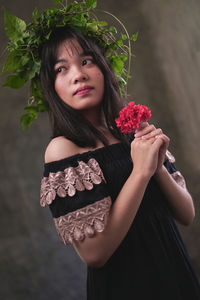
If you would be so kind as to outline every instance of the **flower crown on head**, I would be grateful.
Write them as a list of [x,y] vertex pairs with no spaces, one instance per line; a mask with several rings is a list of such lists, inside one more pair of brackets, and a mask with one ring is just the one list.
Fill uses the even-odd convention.
[[[80,2],[74,1],[68,5],[64,4],[62,0],[54,0],[54,3],[60,6],[60,8],[54,7],[46,9],[39,15],[37,8],[32,12],[32,20],[28,25],[21,19],[13,15],[7,11],[4,11],[5,21],[5,30],[9,40],[7,48],[9,52],[2,70],[2,74],[6,73],[10,73],[3,86],[8,86],[12,88],[21,88],[27,81],[31,80],[30,89],[30,96],[27,104],[25,108],[26,113],[21,117],[20,121],[23,129],[27,129],[31,125],[33,120],[37,118],[39,112],[44,112],[50,110],[44,99],[39,77],[41,64],[39,52],[42,45],[49,39],[52,32],[56,27],[62,27],[68,25],[70,28],[78,30],[84,35],[89,37],[102,49],[105,56],[109,61],[119,83],[121,95],[127,95],[127,82],[130,77],[130,70],[132,51],[131,42],[136,42],[138,33],[134,34],[130,37],[125,27],[119,19],[112,14],[106,11],[96,9],[97,4],[97,0],[84,0]],[[108,26],[107,22],[98,20],[96,12],[103,12],[113,17],[123,28],[124,34],[118,35],[115,26]],[[125,67],[125,61],[128,61],[128,68]]]

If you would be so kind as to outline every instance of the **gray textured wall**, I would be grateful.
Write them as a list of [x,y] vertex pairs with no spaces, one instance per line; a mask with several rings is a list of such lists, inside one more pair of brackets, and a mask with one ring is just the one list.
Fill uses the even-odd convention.
[[[12,90],[8,88],[0,88],[0,128],[1,132],[0,137],[0,166],[0,191],[1,195],[0,208],[0,298],[11,300],[25,299],[36,300],[68,300],[85,299],[86,268],[74,251],[72,247],[66,247],[59,241],[48,209],[42,209],[39,205],[39,194],[40,184],[43,168],[43,154],[49,139],[49,129],[47,116],[41,116],[28,132],[24,134],[20,128],[19,121],[28,93],[28,85],[21,90]],[[116,14],[125,24],[130,32],[139,31],[139,39],[135,46],[136,57],[133,61],[132,71],[134,75],[129,85],[129,93],[136,102],[150,106],[153,113],[151,121],[164,130],[171,138],[170,150],[177,156],[177,165],[185,176],[195,202],[196,216],[194,223],[188,228],[180,227],[185,242],[198,275],[200,277],[200,252],[199,203],[200,187],[199,182],[200,168],[199,155],[200,141],[199,136],[200,114],[200,103],[199,99],[200,89],[199,79],[200,71],[200,39],[199,35],[200,17],[200,0],[137,0],[133,1],[105,0],[99,0],[99,6]],[[40,10],[53,4],[50,0],[33,0],[29,1],[19,0],[0,0],[1,11],[0,18],[0,53],[2,53],[7,41],[3,28],[3,7],[29,22],[32,10],[37,6]]]

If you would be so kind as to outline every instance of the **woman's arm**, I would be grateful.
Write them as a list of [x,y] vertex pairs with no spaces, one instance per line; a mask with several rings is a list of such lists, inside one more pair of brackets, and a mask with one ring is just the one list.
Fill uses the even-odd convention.
[[133,171],[125,183],[114,203],[111,208],[106,228],[102,233],[98,233],[92,238],[85,238],[83,242],[74,242],[74,247],[83,261],[90,266],[97,267],[103,266],[117,248],[127,233],[134,219],[139,207],[149,180],[154,173],[157,167],[159,148],[163,142],[162,139],[150,139],[146,141],[139,139],[135,139],[131,145],[131,154],[134,165]]
[[185,225],[189,225],[191,224],[193,220],[195,215],[195,211],[192,198],[186,188],[179,185],[168,172],[166,168],[163,165],[160,170],[154,176],[167,198],[171,208],[174,217],[180,224]]
[[148,125],[148,123],[143,123],[137,132],[136,137],[145,139],[158,137],[162,138],[163,142],[162,146],[160,147],[159,154],[157,169],[154,176],[161,187],[167,198],[171,208],[174,217],[177,221],[183,225],[187,225],[191,224],[193,220],[195,215],[195,211],[192,198],[186,188],[178,184],[164,166],[163,164],[166,158],[166,151],[169,145],[169,138],[163,134],[161,129],[157,129],[152,125]]
[[74,242],[74,246],[77,252],[83,261],[90,266],[95,267],[102,267],[114,252],[121,242],[127,233],[136,214],[139,207],[149,180],[149,177],[146,177],[133,171],[125,183],[120,193],[111,208],[106,227],[104,231],[100,233],[96,233],[94,237],[90,238],[85,238],[83,242]]
[[[104,231],[100,233],[96,233],[94,237],[86,237],[83,241],[79,242],[75,241],[73,245],[83,261],[87,264],[94,267],[100,267],[104,265],[119,245],[127,233],[133,221],[141,202],[148,183],[151,177],[155,172],[158,162],[159,150],[163,142],[162,139],[152,139],[144,140],[135,138],[131,145],[131,156],[133,161],[134,167],[132,171],[111,208],[106,227]],[[45,156],[45,162],[48,162],[61,159],[66,156],[76,154],[80,150],[71,142],[62,137],[53,139],[47,148]]]

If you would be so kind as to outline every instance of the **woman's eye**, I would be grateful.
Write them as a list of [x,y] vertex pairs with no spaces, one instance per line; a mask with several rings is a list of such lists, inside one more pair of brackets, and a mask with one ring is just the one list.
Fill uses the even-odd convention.
[[60,73],[66,70],[66,67],[60,67],[56,69],[56,73]]
[[60,67],[57,69],[57,73],[60,73],[66,70],[66,68],[64,67]]
[[91,64],[92,63],[92,59],[84,59],[82,63],[83,66],[87,64]]

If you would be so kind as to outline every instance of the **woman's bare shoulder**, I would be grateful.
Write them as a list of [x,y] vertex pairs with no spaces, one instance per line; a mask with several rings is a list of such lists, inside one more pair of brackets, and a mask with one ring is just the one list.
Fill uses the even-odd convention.
[[48,145],[45,152],[45,163],[49,163],[50,162],[60,160],[69,157],[78,153],[80,148],[75,144],[71,141],[62,136],[58,136],[60,137],[53,138]]

